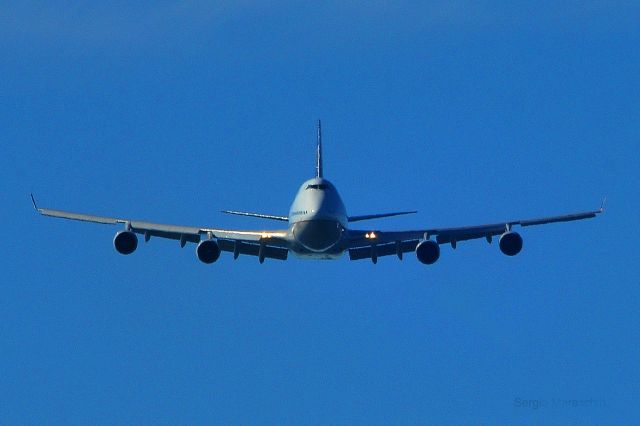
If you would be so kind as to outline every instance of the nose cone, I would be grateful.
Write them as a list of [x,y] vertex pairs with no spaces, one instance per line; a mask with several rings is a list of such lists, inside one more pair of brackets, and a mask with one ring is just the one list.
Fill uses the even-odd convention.
[[300,245],[313,252],[323,252],[332,248],[340,241],[343,231],[346,227],[347,217],[344,205],[334,186],[327,180],[319,178],[306,181],[301,187],[292,205],[289,216],[294,237]]
[[342,227],[339,222],[324,220],[313,220],[296,223],[293,228],[293,233],[295,238],[301,245],[310,250],[316,252],[321,252],[327,250],[335,245],[340,240],[342,232]]

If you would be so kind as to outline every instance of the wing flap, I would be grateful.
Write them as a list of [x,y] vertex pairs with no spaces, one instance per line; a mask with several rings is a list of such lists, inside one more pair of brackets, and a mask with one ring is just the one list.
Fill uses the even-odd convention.
[[208,228],[200,229],[200,234],[210,234],[214,237],[219,239],[236,240],[240,241],[258,243],[262,242],[268,245],[279,247],[288,248],[287,235],[287,230],[274,230],[252,231],[227,230]]
[[188,233],[183,233],[172,231],[163,230],[151,227],[144,228],[131,226],[131,229],[133,232],[144,235],[146,240],[152,237],[157,237],[182,241],[195,243],[199,243],[201,239],[200,234]]
[[408,241],[399,241],[394,243],[380,244],[382,245],[372,244],[369,246],[360,247],[349,249],[349,254],[350,260],[372,259],[374,256],[378,257],[401,254],[414,251],[419,241],[417,240],[412,240]]
[[376,231],[350,230],[349,233],[348,243],[346,248],[353,249],[351,248],[370,247],[375,244],[379,247],[391,243],[395,244],[398,241],[422,240],[426,231],[422,230],[412,231]]
[[[229,252],[247,255],[256,256],[260,255],[260,244],[253,244],[236,240],[219,239],[218,243],[221,250]],[[268,258],[282,260],[286,260],[288,256],[288,250],[289,249],[265,245],[263,248],[263,254],[265,258]]]
[[436,240],[438,244],[445,244],[454,241],[464,241],[473,239],[484,238],[491,236],[500,235],[506,231],[507,223],[503,224],[497,224],[485,225],[473,227],[453,228],[438,230],[433,230],[428,234],[432,235],[436,235]]

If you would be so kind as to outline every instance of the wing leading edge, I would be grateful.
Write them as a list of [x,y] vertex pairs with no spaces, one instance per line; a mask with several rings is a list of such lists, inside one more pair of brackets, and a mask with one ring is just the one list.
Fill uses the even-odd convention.
[[34,207],[38,213],[45,216],[111,225],[122,224],[125,230],[144,236],[146,242],[152,237],[157,237],[178,240],[183,247],[188,242],[196,243],[213,238],[217,239],[220,250],[234,253],[235,258],[242,254],[285,260],[288,254],[287,230],[231,230],[203,227],[198,227],[164,224],[114,217],[101,216],[43,208],[38,207],[32,194],[31,195]]
[[531,219],[507,221],[490,224],[442,228],[435,228],[405,231],[385,231],[355,230],[349,231],[348,247],[351,260],[366,259],[372,259],[376,256],[397,255],[402,259],[402,253],[413,251],[421,240],[427,240],[434,236],[438,244],[450,243],[453,247],[460,241],[483,238],[490,242],[494,236],[501,235],[518,225],[523,227],[553,223],[581,220],[595,217],[604,212],[604,200],[602,206],[597,210]]
[[[144,235],[145,242],[153,236],[181,241],[182,248],[188,241],[199,244],[215,239],[220,250],[232,252],[235,259],[241,254],[258,256],[261,262],[266,258],[286,260],[290,244],[287,230],[266,230],[256,231],[232,230],[164,224],[122,218],[93,215],[38,207],[32,194],[33,206],[39,214],[46,216],[104,224],[122,224],[126,232]],[[513,226],[530,226],[581,220],[595,217],[604,212],[604,199],[601,207],[597,210],[531,219],[509,221],[480,225],[400,231],[349,230],[342,249],[348,250],[351,260],[372,259],[375,263],[379,256],[397,255],[401,260],[404,253],[414,251],[421,242],[435,236],[435,243],[440,244],[450,243],[454,249],[459,241],[484,238],[491,242],[493,236],[502,235],[512,230]],[[404,214],[413,212],[400,212],[377,215],[360,216],[358,220]]]

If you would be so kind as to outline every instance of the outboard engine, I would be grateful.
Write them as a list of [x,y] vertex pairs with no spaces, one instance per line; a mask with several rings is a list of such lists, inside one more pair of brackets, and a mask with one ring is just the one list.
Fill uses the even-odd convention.
[[432,264],[436,262],[439,258],[440,254],[440,250],[439,246],[435,241],[429,240],[424,240],[417,245],[416,250],[416,255],[419,261],[425,264]]
[[121,231],[116,233],[113,242],[115,248],[120,254],[127,255],[133,253],[137,247],[138,241],[137,237],[134,232],[130,231]]
[[206,240],[199,243],[196,249],[197,256],[200,261],[206,264],[211,264],[218,260],[221,252],[219,246],[215,240]]
[[521,250],[523,245],[523,239],[517,232],[510,231],[503,233],[499,240],[499,245],[500,249],[505,255],[510,256],[514,256],[518,254]]

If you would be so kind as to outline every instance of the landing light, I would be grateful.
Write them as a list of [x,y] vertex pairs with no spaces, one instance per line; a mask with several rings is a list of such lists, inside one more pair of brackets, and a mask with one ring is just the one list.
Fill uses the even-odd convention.
[[377,238],[377,236],[374,232],[370,232],[365,234],[365,238],[369,239],[373,239]]

